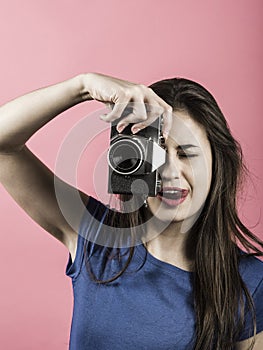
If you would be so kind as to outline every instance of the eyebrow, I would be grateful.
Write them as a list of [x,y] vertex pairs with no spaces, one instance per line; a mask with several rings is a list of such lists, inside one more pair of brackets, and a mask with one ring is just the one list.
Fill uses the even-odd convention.
[[180,149],[185,150],[185,149],[197,147],[198,149],[198,146],[190,144],[186,144],[184,145],[180,145],[176,148]]

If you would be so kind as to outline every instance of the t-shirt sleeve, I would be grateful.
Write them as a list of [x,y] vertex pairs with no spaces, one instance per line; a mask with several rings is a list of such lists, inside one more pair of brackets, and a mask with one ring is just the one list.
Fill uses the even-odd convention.
[[[65,273],[68,277],[72,278],[73,281],[77,279],[78,275],[79,275],[83,264],[84,254],[84,249],[86,248],[89,250],[87,251],[88,257],[91,253],[92,249],[94,249],[94,244],[88,239],[93,236],[91,232],[97,232],[106,213],[108,209],[105,205],[96,199],[94,197],[90,196],[85,210],[80,223],[78,235],[76,254],[74,262],[72,262],[72,258],[70,252],[69,255]],[[88,240],[87,245],[84,244]]]
[[[255,309],[256,323],[257,328],[256,329],[256,333],[259,333],[263,331],[263,278],[262,278],[252,295],[253,300]],[[253,320],[252,316],[250,312],[247,312],[245,316],[245,325],[244,329],[239,338],[238,341],[241,341],[249,338],[253,336]]]

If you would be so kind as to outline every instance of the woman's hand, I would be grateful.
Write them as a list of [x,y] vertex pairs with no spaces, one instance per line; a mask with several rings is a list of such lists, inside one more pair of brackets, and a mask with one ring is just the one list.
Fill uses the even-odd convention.
[[126,108],[131,112],[118,122],[117,127],[118,132],[121,132],[128,124],[133,123],[132,132],[135,133],[151,124],[156,119],[161,116],[163,117],[163,125],[162,130],[164,138],[167,136],[171,126],[172,118],[172,107],[163,100],[149,88],[146,86],[141,84],[137,84],[105,75],[96,73],[90,73],[83,75],[84,97],[88,90],[88,97],[102,102],[112,108],[112,111],[102,116],[101,119],[107,122],[112,122],[120,118]]

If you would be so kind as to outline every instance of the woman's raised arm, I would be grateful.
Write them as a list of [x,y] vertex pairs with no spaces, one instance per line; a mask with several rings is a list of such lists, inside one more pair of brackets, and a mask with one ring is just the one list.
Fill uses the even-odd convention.
[[[8,192],[33,220],[66,245],[74,258],[75,254],[77,231],[72,227],[78,227],[84,206],[76,205],[73,200],[76,189],[60,179],[56,178],[56,183],[60,186],[67,209],[71,216],[70,222],[75,224],[70,225],[61,212],[56,197],[54,185],[54,174],[27,148],[26,143],[35,132],[63,111],[81,102],[94,99],[113,106],[112,110],[103,118],[107,123],[119,118],[127,104],[132,101],[134,106],[131,115],[126,116],[121,122],[122,126],[134,122],[140,128],[144,128],[162,113],[164,118],[164,131],[168,132],[171,121],[171,108],[150,89],[143,85],[137,84],[95,73],[88,73],[79,75],[63,82],[37,90],[15,99],[0,107],[0,181]],[[78,192],[85,206],[88,199],[88,194]],[[145,102],[153,107],[146,113]],[[121,127],[119,122],[119,132]]]
[[[29,138],[39,129],[60,113],[76,104],[91,98],[85,90],[82,80],[82,76],[77,76],[61,83],[40,89],[17,98],[0,107],[0,181],[19,206],[24,209],[30,217],[46,230],[66,245],[74,257],[76,234],[72,227],[66,221],[59,208],[56,198],[54,184],[54,175],[25,145]],[[76,190],[66,183],[59,179],[57,179],[66,198],[70,203],[70,198],[75,198],[70,194]],[[77,224],[83,211],[74,207],[74,203],[72,203],[72,216]],[[89,197],[81,192],[79,193],[85,205]]]
[[39,129],[60,113],[77,104],[87,99],[93,99],[84,91],[85,89],[82,80],[82,76],[77,76],[57,84],[34,91],[11,101],[0,107],[0,153],[11,153],[21,149],[29,138]]

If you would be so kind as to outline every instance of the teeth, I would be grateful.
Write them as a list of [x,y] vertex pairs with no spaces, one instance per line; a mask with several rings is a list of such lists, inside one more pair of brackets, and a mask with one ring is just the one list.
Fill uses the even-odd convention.
[[179,199],[181,198],[183,194],[182,195],[182,191],[178,190],[166,190],[161,192],[160,191],[160,195],[163,197],[170,199]]
[[180,193],[182,191],[176,190],[165,190],[167,191],[163,191],[163,193],[174,194]]

